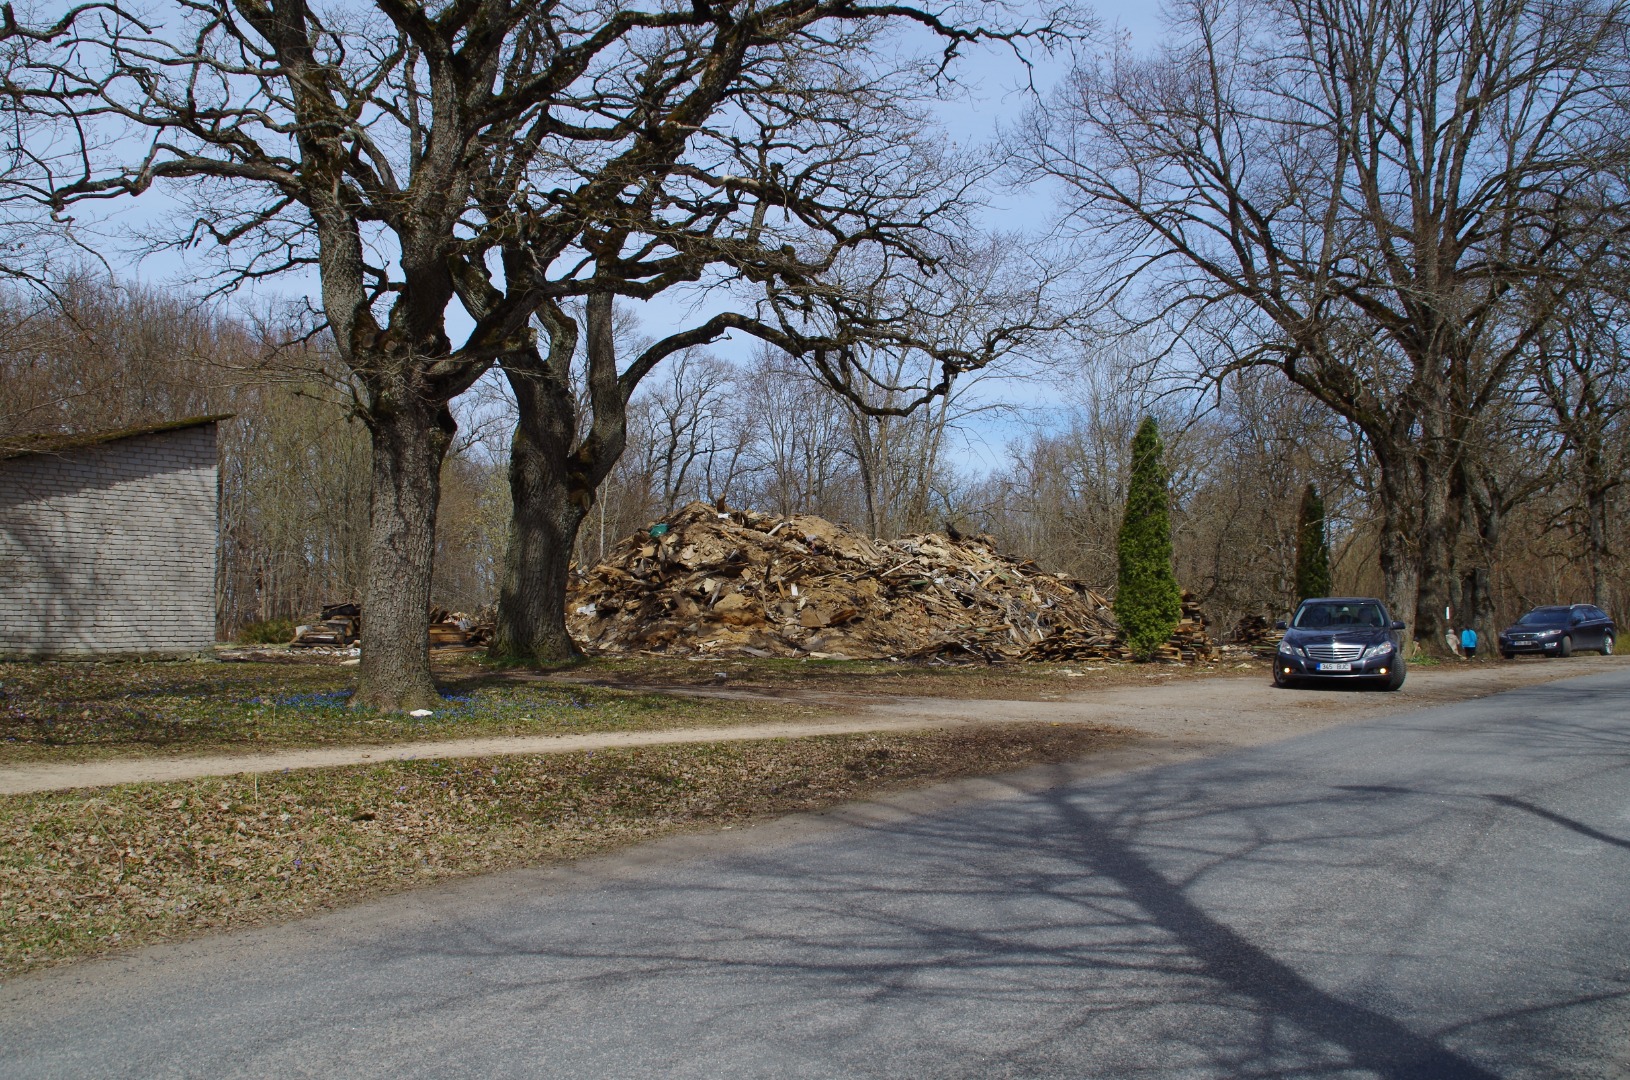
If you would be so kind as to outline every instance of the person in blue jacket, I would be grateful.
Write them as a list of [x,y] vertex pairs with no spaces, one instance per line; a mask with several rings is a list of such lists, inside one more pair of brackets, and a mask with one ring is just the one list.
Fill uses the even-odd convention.
[[1466,627],[1461,632],[1460,639],[1464,656],[1468,659],[1475,659],[1478,643],[1478,635],[1472,627]]

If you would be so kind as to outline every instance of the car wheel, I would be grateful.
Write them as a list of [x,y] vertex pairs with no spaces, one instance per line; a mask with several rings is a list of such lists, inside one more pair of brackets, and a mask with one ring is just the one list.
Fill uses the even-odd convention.
[[1600,650],[1601,655],[1605,656],[1609,656],[1613,654],[1614,642],[1614,638],[1611,633],[1604,636],[1603,640],[1603,644]]
[[1281,675],[1277,665],[1275,665],[1273,675],[1273,682],[1275,687],[1281,689],[1292,688],[1294,684],[1292,680]]
[[1405,682],[1407,672],[1404,666],[1398,665],[1385,680],[1382,687],[1386,692],[1395,692],[1401,689]]
[[1564,636],[1561,640],[1559,647],[1558,654],[1563,657],[1570,657],[1573,652],[1573,644],[1571,636]]

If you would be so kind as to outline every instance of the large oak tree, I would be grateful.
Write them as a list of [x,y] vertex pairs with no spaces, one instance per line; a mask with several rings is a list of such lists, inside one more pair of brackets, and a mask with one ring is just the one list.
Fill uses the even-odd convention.
[[[903,173],[871,170],[880,144],[859,131],[860,154],[842,147],[844,127],[865,119],[879,91],[932,84],[962,44],[1055,32],[1007,25],[1001,4],[972,2],[961,9],[827,0],[589,3],[542,0],[375,0],[319,5],[306,0],[172,0],[131,21],[112,11],[87,12],[71,38],[29,60],[30,103],[82,152],[44,185],[57,212],[164,187],[177,210],[169,230],[150,228],[156,246],[219,255],[218,288],[300,273],[314,278],[320,317],[356,384],[357,412],[373,438],[372,503],[360,704],[394,710],[435,705],[425,635],[440,465],[455,431],[450,403],[498,363],[523,404],[515,445],[516,518],[500,642],[529,655],[559,654],[564,643],[540,629],[563,596],[564,546],[621,447],[630,390],[663,358],[736,325],[780,342],[841,378],[858,327],[871,339],[910,340],[912,311],[880,305],[896,267],[930,268],[909,234],[934,231],[955,197],[917,202],[887,187]],[[762,291],[763,311],[721,314],[670,336],[619,368],[608,330],[613,296],[649,297],[717,267]],[[911,25],[931,54],[875,69],[906,42],[871,43],[891,24]],[[561,373],[582,340],[592,416],[580,418]],[[839,264],[888,270],[869,291]],[[861,198],[859,205],[827,206],[828,191]],[[566,308],[580,298],[583,326]]]
[[1174,5],[1171,44],[1150,59],[1119,51],[1078,67],[1050,111],[1036,113],[1015,143],[1033,171],[1064,183],[1072,225],[1118,268],[1118,285],[1185,327],[1227,325],[1240,347],[1205,357],[1212,377],[1248,364],[1273,367],[1362,431],[1378,465],[1384,518],[1380,558],[1389,598],[1427,648],[1444,649],[1445,607],[1454,590],[1453,551],[1460,530],[1462,462],[1479,411],[1507,394],[1559,306],[1621,242],[1630,148],[1624,103],[1630,84],[1630,8],[1617,0],[1182,0]]

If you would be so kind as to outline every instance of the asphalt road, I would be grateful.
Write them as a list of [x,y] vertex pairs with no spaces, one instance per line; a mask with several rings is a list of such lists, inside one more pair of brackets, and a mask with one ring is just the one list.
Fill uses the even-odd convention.
[[0,988],[0,1076],[67,1077],[884,1077],[1345,1078],[1630,1077],[1630,672],[1614,672],[1327,731],[1217,757],[1133,773],[982,794],[926,813],[858,813],[661,846],[629,860],[499,876],[292,924],[19,979]]

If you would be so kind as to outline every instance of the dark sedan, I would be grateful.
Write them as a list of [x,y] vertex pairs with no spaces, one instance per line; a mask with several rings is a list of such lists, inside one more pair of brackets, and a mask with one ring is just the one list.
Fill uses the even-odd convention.
[[1594,605],[1578,604],[1569,606],[1546,606],[1533,609],[1499,634],[1499,647],[1502,656],[1508,660],[1519,654],[1530,654],[1567,657],[1578,651],[1596,651],[1609,656],[1615,647],[1616,627],[1610,616]]
[[1274,671],[1275,685],[1287,686],[1302,682],[1361,680],[1393,691],[1402,687],[1406,674],[1399,633],[1405,625],[1391,619],[1381,601],[1371,598],[1321,598],[1304,600],[1288,625],[1276,653]]

